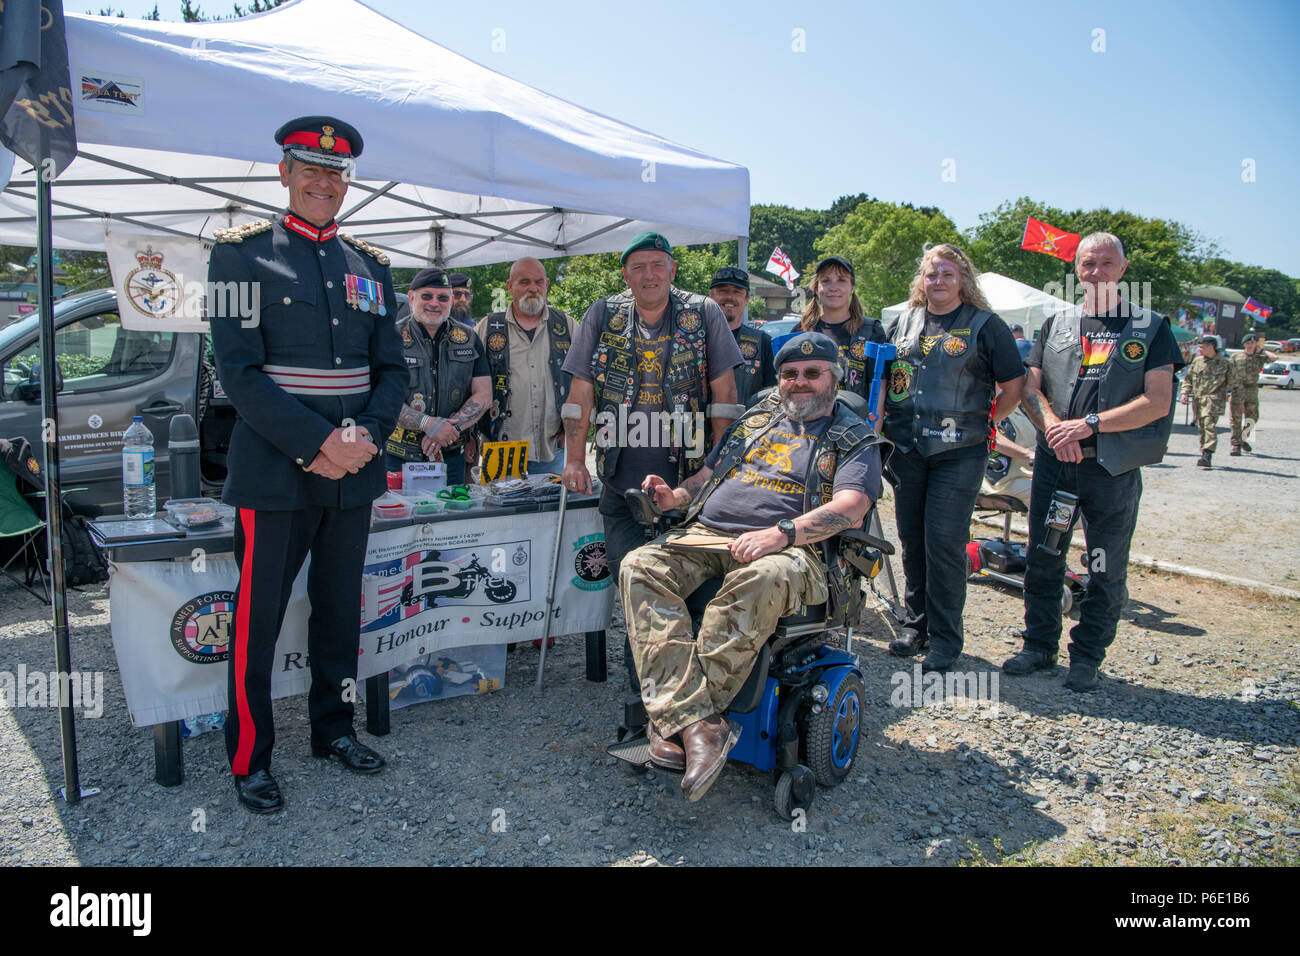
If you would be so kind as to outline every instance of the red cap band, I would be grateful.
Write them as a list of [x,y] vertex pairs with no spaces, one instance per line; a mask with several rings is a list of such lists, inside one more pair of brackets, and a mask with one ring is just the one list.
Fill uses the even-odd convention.
[[322,134],[305,131],[299,131],[286,136],[282,145],[286,148],[290,146],[303,146],[315,149],[323,149],[328,152],[333,152],[351,156],[352,152],[349,141],[345,138],[334,136],[332,145],[329,149],[325,149],[319,144]]

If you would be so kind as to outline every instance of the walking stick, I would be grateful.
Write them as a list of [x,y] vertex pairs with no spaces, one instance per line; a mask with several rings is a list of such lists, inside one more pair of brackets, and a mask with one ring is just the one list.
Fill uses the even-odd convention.
[[[546,612],[536,684],[537,691],[541,692],[543,688],[543,677],[546,654],[552,626],[556,579],[560,554],[563,541],[563,532],[569,486],[562,480],[555,540],[550,568],[547,591]],[[581,408],[575,404],[567,403],[561,408],[561,418],[567,420],[576,420],[581,418]],[[566,441],[566,458],[570,450]]]

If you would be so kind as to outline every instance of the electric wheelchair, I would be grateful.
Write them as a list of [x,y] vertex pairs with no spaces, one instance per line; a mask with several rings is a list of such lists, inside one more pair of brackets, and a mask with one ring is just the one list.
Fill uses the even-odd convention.
[[[828,576],[828,601],[782,618],[756,658],[750,674],[724,715],[741,727],[741,737],[727,758],[773,774],[775,811],[787,821],[813,805],[817,785],[838,786],[850,773],[859,742],[866,697],[862,671],[852,648],[853,631],[865,602],[863,587],[880,573],[895,550],[889,542],[868,532],[875,510],[875,502],[860,526],[818,544]],[[652,763],[645,731],[648,719],[640,696],[627,696],[617,742],[606,751],[639,772],[650,770],[673,773]],[[625,494],[631,511],[646,527],[649,541],[685,518],[682,511],[658,512],[651,498],[635,488]],[[705,582],[685,600],[696,632],[705,608],[723,584],[719,577]],[[836,397],[861,417],[869,406],[859,395],[841,390]],[[831,631],[844,635],[842,648],[827,641]],[[765,397],[767,390],[755,396],[751,404]],[[880,448],[883,457],[890,446],[885,441]]]

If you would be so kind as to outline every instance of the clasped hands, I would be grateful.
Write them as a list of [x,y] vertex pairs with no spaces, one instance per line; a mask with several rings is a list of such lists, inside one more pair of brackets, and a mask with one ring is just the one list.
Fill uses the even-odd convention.
[[1083,461],[1083,455],[1080,440],[1093,434],[1091,426],[1081,419],[1058,420],[1049,425],[1044,434],[1049,445],[1059,462],[1076,463]]
[[433,419],[430,424],[438,424],[437,428],[430,433],[426,433],[421,439],[421,447],[424,454],[431,459],[435,452],[455,442],[460,436],[459,432],[449,419]]
[[350,426],[346,428],[336,428],[331,432],[310,464],[303,467],[305,471],[338,481],[347,474],[357,474],[379,451],[365,426]]

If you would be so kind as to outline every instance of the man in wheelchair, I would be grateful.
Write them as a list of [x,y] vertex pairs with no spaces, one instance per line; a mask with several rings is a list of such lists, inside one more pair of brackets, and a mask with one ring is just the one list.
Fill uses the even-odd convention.
[[[619,581],[629,636],[647,714],[651,759],[660,766],[685,771],[681,786],[688,801],[697,801],[717,779],[739,737],[739,729],[723,717],[780,618],[828,600],[827,567],[814,545],[861,524],[881,490],[881,440],[857,414],[835,399],[841,372],[837,343],[820,333],[804,333],[787,342],[776,356],[779,386],[734,423],[699,471],[675,489],[653,474],[641,486],[661,511],[687,508],[683,525],[631,553],[623,564]],[[703,614],[696,636],[685,599],[711,577],[724,580]]]

